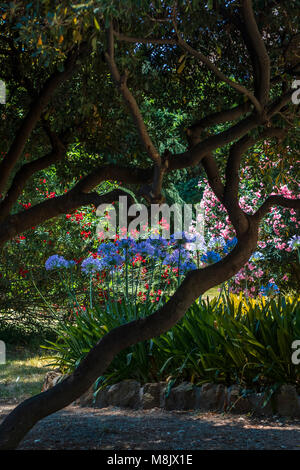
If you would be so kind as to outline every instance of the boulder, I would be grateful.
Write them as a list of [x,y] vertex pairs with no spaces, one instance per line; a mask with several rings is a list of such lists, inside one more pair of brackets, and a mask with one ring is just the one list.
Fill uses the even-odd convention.
[[184,382],[179,385],[171,389],[169,396],[165,398],[165,408],[168,410],[183,410],[196,409],[197,407],[198,397],[200,389],[191,383],[187,382]]
[[42,391],[43,392],[51,388],[57,384],[59,380],[61,380],[63,376],[63,375],[60,371],[59,373],[59,369],[55,369],[57,370],[52,370],[47,372],[45,376],[45,377],[41,392]]
[[198,408],[205,410],[224,410],[226,401],[226,387],[222,384],[206,383],[202,385],[198,402]]
[[113,385],[108,388],[106,394],[105,401],[106,399],[107,406],[113,406],[134,408],[138,408],[140,405],[140,383],[134,380],[128,379]]
[[249,395],[249,399],[251,406],[251,411],[252,411],[254,415],[260,416],[271,417],[275,412],[274,404],[272,399],[271,398],[265,406],[264,407],[264,403],[266,399],[266,397],[265,393],[251,393],[253,394]]
[[248,395],[244,397],[240,392],[240,387],[237,385],[233,385],[227,388],[225,402],[226,400],[226,410],[227,412],[236,413],[246,413],[252,410],[252,406],[251,402]]
[[279,392],[275,396],[275,405],[277,414],[281,416],[294,417],[300,417],[300,411],[299,400],[295,385],[285,384],[280,387]]
[[92,406],[94,402],[94,385],[92,385],[75,403],[82,407]]
[[164,403],[164,393],[166,384],[163,381],[158,383],[147,383],[142,387],[140,395],[141,395],[141,409],[149,409],[157,407],[163,407]]
[[108,399],[107,394],[108,396],[108,390],[110,387],[108,386],[103,389],[99,390],[94,398],[94,399],[93,403],[95,407],[100,408],[104,408],[108,406]]

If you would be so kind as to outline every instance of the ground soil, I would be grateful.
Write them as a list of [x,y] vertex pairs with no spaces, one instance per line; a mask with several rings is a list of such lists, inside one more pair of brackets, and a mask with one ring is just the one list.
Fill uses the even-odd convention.
[[[18,449],[51,450],[71,449],[134,450],[148,449],[153,450],[266,450],[300,450],[300,420],[283,418],[275,416],[271,418],[256,418],[245,415],[234,415],[208,412],[202,413],[198,412],[166,411],[159,409],[155,409],[144,411],[137,411],[112,407],[102,409],[88,408],[81,408],[77,406],[70,406],[38,422],[20,444]],[[0,401],[0,422],[14,408],[15,404]]]

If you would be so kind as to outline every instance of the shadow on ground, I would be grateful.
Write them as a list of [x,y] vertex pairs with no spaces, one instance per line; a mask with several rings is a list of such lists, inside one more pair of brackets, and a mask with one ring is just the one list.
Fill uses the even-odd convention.
[[[286,449],[300,450],[300,421],[274,417],[270,419],[261,419],[234,415],[214,413],[180,412],[169,412],[156,409],[144,411],[135,411],[110,407],[105,409],[81,408],[73,405],[44,419],[33,428],[20,445],[18,449],[50,449],[54,450],[67,449],[138,450],[142,449],[159,450],[254,450],[281,450]],[[12,407],[0,404],[0,418],[9,412]]]

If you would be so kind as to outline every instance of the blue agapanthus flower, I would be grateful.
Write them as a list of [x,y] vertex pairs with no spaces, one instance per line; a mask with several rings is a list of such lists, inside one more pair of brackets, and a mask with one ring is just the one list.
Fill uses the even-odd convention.
[[93,274],[96,272],[102,271],[104,269],[104,265],[103,260],[101,260],[97,258],[91,257],[89,257],[82,261],[81,268],[83,273],[84,272],[86,274]]
[[214,251],[207,251],[206,253],[202,255],[201,260],[203,262],[207,264],[212,264],[217,262],[221,260],[221,258],[220,254]]
[[275,283],[271,282],[267,282],[269,283],[266,286],[262,286],[259,291],[262,296],[267,296],[279,294],[280,291],[278,286]]
[[130,252],[135,251],[136,251],[136,240],[130,237],[126,237],[128,238],[123,238],[117,241],[116,244],[118,248],[130,251]]
[[211,248],[222,248],[226,246],[226,242],[225,242],[224,238],[220,237],[213,237],[209,240],[208,245],[208,247]]
[[102,243],[98,248],[98,254],[102,256],[106,256],[112,254],[116,254],[117,252],[117,247],[114,242],[109,242],[107,243]]
[[237,242],[237,238],[235,237],[231,239],[226,241],[225,245],[223,247],[223,251],[226,255],[227,254],[236,246]]
[[300,237],[299,235],[295,235],[292,237],[291,238],[288,243],[289,247],[293,249],[296,249],[300,247]]
[[145,257],[148,256],[154,256],[155,252],[156,251],[154,246],[148,241],[150,240],[145,240],[147,241],[142,241],[137,244],[136,247],[136,252]]
[[237,239],[238,238],[234,237],[231,239],[226,241],[226,247],[229,249],[231,249],[235,247],[237,243]]
[[121,256],[118,254],[111,254],[102,260],[103,266],[109,268],[114,268],[120,266],[125,262],[125,258]]
[[57,255],[52,255],[46,260],[45,265],[45,269],[48,270],[58,269],[65,268],[69,268],[76,264],[75,263],[75,262],[71,260],[71,261],[66,260],[63,256]]
[[263,260],[264,259],[264,255],[261,252],[257,251],[253,253],[250,259],[250,261],[256,262],[260,260]]
[[176,232],[170,236],[170,243],[176,245],[183,245],[187,243],[192,243],[196,241],[196,235],[183,231],[179,231],[181,232]]
[[154,235],[150,237],[145,241],[152,247],[153,252],[152,253],[152,257],[159,259],[165,256],[165,251],[168,245],[168,244],[167,240],[160,236],[154,236]]
[[195,264],[192,260],[188,251],[187,250],[180,248],[182,249],[176,249],[172,251],[172,253],[166,255],[163,260],[162,264],[167,265],[173,266],[177,268],[179,267],[179,273],[182,274],[190,270],[198,269],[197,268]]

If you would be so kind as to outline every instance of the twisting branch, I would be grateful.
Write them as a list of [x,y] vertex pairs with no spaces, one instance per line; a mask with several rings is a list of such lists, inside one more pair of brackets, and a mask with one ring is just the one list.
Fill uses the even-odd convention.
[[234,89],[248,98],[253,104],[258,112],[258,113],[262,113],[262,106],[253,94],[252,92],[242,85],[239,84],[230,79],[221,71],[214,64],[211,60],[200,51],[196,50],[187,43],[183,38],[181,34],[178,29],[175,16],[175,11],[174,9],[173,18],[173,24],[175,31],[177,35],[178,45],[184,50],[199,60],[207,66],[209,70],[213,72],[218,79],[226,83]]
[[227,109],[208,115],[192,124],[186,133],[195,135],[197,133],[201,132],[209,127],[232,121],[237,119],[251,110],[251,105],[249,101],[248,102],[238,105],[233,108]]
[[127,86],[128,72],[127,70],[122,77],[119,71],[114,58],[114,33],[113,26],[111,23],[107,33],[108,49],[105,56],[107,62],[113,79],[117,85],[124,99],[128,106],[139,134],[140,139],[147,153],[154,163],[154,178],[152,187],[148,194],[151,199],[161,199],[161,194],[163,175],[165,171],[165,165],[162,165],[161,157],[151,139],[147,129],[138,105],[133,95]]
[[134,37],[125,35],[114,30],[114,35],[118,40],[131,43],[151,44],[166,45],[174,45],[178,44],[176,39],[169,38],[171,39],[165,38],[167,39],[160,38],[144,37],[146,38]]
[[17,200],[30,177],[36,173],[63,159],[66,154],[66,145],[64,144],[59,136],[52,132],[48,125],[45,122],[44,126],[50,141],[52,148],[51,152],[39,158],[21,166],[15,175],[9,188],[3,200],[0,204],[0,222],[4,220],[9,214],[11,209]]
[[14,168],[22,153],[27,141],[40,118],[43,111],[49,102],[52,96],[59,86],[71,76],[73,72],[79,55],[86,46],[82,46],[82,48],[71,52],[65,62],[63,72],[57,71],[55,72],[48,78],[39,94],[33,101],[27,114],[23,120],[19,129],[16,133],[14,140],[9,150],[0,165],[0,192],[3,192],[6,184]]
[[103,195],[100,195],[96,192],[85,193],[78,190],[76,186],[72,190],[65,194],[54,198],[48,199],[26,210],[8,217],[6,219],[1,225],[0,230],[0,247],[8,240],[13,238],[17,235],[29,229],[33,226],[39,225],[45,221],[74,210],[80,206],[93,204],[96,208],[101,204],[114,202],[121,196],[129,196],[127,192],[119,189],[110,192]]
[[269,196],[255,213],[252,217],[258,222],[266,215],[272,206],[280,206],[297,210],[300,210],[300,198],[296,199],[286,198],[280,195],[275,194]]
[[245,152],[251,147],[256,144],[259,140],[276,137],[281,139],[286,135],[286,130],[281,128],[266,128],[258,137],[254,137],[247,135],[242,138],[234,144],[232,145],[226,167],[225,173],[226,181],[224,195],[224,199],[227,201],[237,200],[238,191],[239,187],[239,171],[242,157]]
[[[139,185],[143,182],[147,183],[153,179],[153,169],[126,168],[115,165],[105,165],[96,169],[76,184],[70,191],[63,195],[52,198],[42,202],[31,208],[11,216],[4,217],[0,227],[0,247],[8,240],[32,227],[42,223],[47,220],[73,210],[83,205],[93,204],[97,207],[100,203],[111,202],[117,199],[119,195],[123,195],[128,196],[128,193],[121,190],[114,191],[105,195],[100,195],[95,192],[90,192],[95,188],[103,181],[112,180],[122,181],[123,183]],[[23,167],[23,175],[25,179],[30,174],[33,169],[43,165],[49,156],[46,156],[29,163]],[[22,174],[17,172],[15,184],[11,188],[8,201],[11,202],[18,192],[19,185],[22,185]],[[7,205],[6,198],[3,202],[3,209]]]
[[278,128],[266,128],[258,137],[254,137],[247,135],[242,138],[231,146],[230,151],[225,170],[225,185],[223,203],[228,212],[229,217],[238,235],[245,232],[247,230],[249,222],[249,217],[241,208],[239,204],[238,194],[240,178],[239,176],[239,172],[242,156],[248,149],[260,140],[274,137],[281,138],[285,135],[286,131]]
[[208,178],[208,182],[211,188],[216,196],[221,203],[223,201],[224,191],[224,186],[222,182],[220,173],[215,159],[212,154],[209,154],[203,158],[201,162]]
[[251,53],[251,56],[254,68],[254,74],[256,78],[256,83],[258,87],[258,95],[257,97],[262,108],[269,102],[270,80],[270,60],[267,52],[266,47],[258,28],[253,11],[252,0],[242,0],[242,4],[241,8],[245,30],[247,38],[246,44]]

